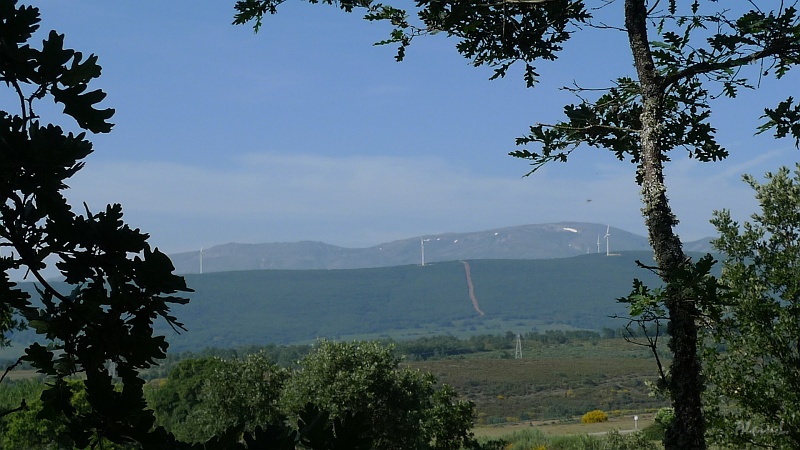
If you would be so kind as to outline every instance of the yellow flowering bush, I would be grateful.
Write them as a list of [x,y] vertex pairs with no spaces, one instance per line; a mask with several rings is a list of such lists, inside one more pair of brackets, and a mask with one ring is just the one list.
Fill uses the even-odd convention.
[[608,421],[608,415],[600,409],[591,411],[590,411],[583,415],[581,419],[581,423],[595,423],[604,422]]

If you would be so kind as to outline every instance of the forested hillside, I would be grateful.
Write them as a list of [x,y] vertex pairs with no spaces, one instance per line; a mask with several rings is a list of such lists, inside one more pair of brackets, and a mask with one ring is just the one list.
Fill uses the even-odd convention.
[[[446,334],[465,336],[483,333],[527,332],[536,330],[620,328],[626,321],[609,316],[626,314],[626,308],[614,300],[628,294],[634,277],[657,285],[654,274],[636,266],[636,259],[648,264],[652,257],[650,252],[642,251],[609,256],[594,254],[546,260],[476,260],[468,262],[478,311],[470,298],[464,261],[458,261],[382,268],[339,270],[272,270],[238,271],[187,275],[186,280],[194,292],[189,294],[190,303],[176,308],[175,315],[190,331],[179,334],[164,324],[157,325],[156,331],[167,336],[171,351],[197,351],[208,347],[229,348],[245,345],[308,343],[318,338],[346,339],[407,338]],[[27,342],[36,337],[31,329],[16,334],[16,342]],[[33,293],[33,284],[27,283],[24,287]]]
[[250,271],[189,275],[186,281],[195,289],[190,303],[176,311],[190,332],[169,337],[172,347],[179,350],[195,350],[207,347],[232,347],[249,344],[307,342],[319,337],[344,338],[414,337],[447,333],[466,335],[485,332],[526,331],[553,328],[618,328],[625,323],[609,316],[627,311],[614,300],[627,294],[634,276],[656,282],[652,274],[635,266],[635,259],[648,262],[649,252],[631,252],[618,256],[592,255],[550,260],[478,260],[469,262],[476,300],[483,315],[476,310],[469,296],[464,263],[456,261],[420,266],[416,265],[358,270]]

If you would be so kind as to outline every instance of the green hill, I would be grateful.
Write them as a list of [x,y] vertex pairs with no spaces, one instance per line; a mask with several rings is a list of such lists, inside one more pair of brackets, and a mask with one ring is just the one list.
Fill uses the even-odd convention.
[[[614,300],[628,294],[634,276],[654,285],[659,282],[653,274],[636,266],[635,260],[653,261],[649,250],[609,256],[595,254],[545,260],[469,260],[475,297],[482,316],[474,307],[469,294],[464,262],[459,261],[365,269],[319,270],[262,270],[222,272],[186,275],[187,283],[196,291],[189,295],[191,303],[175,307],[173,312],[190,330],[179,335],[161,323],[155,331],[166,335],[173,351],[198,351],[208,347],[231,348],[253,344],[278,344],[307,343],[319,338],[347,339],[408,338],[447,334],[462,336],[479,334],[522,333],[552,329],[618,329],[626,324],[624,320],[609,318],[615,314],[624,315],[627,309]],[[35,337],[31,329],[11,337],[18,345],[4,353],[18,351]],[[24,287],[33,293],[33,284],[26,283]]]
[[607,316],[626,312],[624,306],[616,303],[615,299],[628,293],[634,276],[657,283],[653,275],[636,267],[634,260],[650,261],[650,252],[627,252],[618,256],[592,255],[550,260],[479,260],[469,261],[476,300],[483,316],[475,310],[469,296],[464,264],[458,261],[419,266],[413,265],[384,268],[339,270],[279,270],[243,271],[188,275],[186,282],[195,289],[189,304],[174,311],[190,331],[177,336],[165,329],[174,350],[196,350],[208,347],[232,347],[249,344],[306,342],[317,338],[406,337],[448,333],[458,335],[555,328],[575,328],[596,329],[622,327],[624,322]]

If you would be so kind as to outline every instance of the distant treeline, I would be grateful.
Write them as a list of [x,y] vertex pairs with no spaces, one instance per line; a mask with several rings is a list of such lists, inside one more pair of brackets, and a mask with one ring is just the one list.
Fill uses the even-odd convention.
[[[512,357],[516,346],[517,334],[509,331],[504,334],[484,334],[463,338],[450,335],[431,336],[408,340],[381,339],[379,342],[393,346],[395,354],[407,361],[417,361],[443,359],[489,352],[505,351],[507,356]],[[214,357],[229,360],[242,359],[248,355],[259,353],[264,353],[273,362],[279,366],[293,368],[299,360],[311,350],[312,345],[286,345],[268,344],[266,345],[250,345],[226,349],[208,348],[198,352],[183,352],[171,354],[157,366],[147,370],[145,374],[146,379],[165,378],[175,363],[187,359]],[[645,336],[643,330],[619,328],[604,328],[599,332],[588,330],[562,330],[532,331],[519,334],[523,350],[531,350],[540,345],[563,345],[583,341],[593,341],[626,337],[633,338],[641,338]],[[11,360],[0,360],[0,366],[7,367],[16,362]],[[647,329],[647,335],[655,336],[657,329],[652,326]],[[658,331],[662,336],[665,332],[666,328],[663,324]],[[17,368],[28,369],[28,365],[24,363]]]
[[[503,334],[483,334],[461,339],[448,335],[428,337],[405,341],[386,341],[394,344],[396,352],[408,360],[416,360],[441,359],[457,356],[502,350],[513,352],[516,348],[517,334],[510,332]],[[644,331],[640,330],[620,328],[616,329],[604,328],[599,332],[588,330],[561,330],[533,331],[519,334],[522,350],[529,350],[534,348],[538,345],[560,345],[569,344],[579,341],[596,341],[600,339],[610,339],[626,337],[633,338],[639,338],[645,335]],[[653,327],[647,330],[648,335],[655,336],[657,330]],[[662,326],[661,335],[665,331]]]
[[[380,343],[392,346],[395,354],[406,361],[419,361],[454,358],[484,353],[501,352],[500,357],[513,357],[516,346],[517,334],[509,331],[504,334],[484,334],[463,338],[447,335],[425,337],[409,340],[381,339]],[[252,345],[231,349],[208,348],[200,352],[184,352],[171,355],[165,360],[145,373],[146,379],[165,378],[175,364],[183,360],[210,357],[216,357],[227,360],[244,359],[247,355],[262,353],[278,366],[294,368],[299,360],[311,351],[313,345],[283,345],[269,344],[264,346]],[[635,338],[644,337],[644,332],[634,330],[633,335],[624,328],[613,329],[604,327],[600,332],[589,330],[560,330],[532,331],[520,334],[520,342],[525,353],[540,346],[565,345],[581,342],[595,342],[601,339],[618,339],[626,336]],[[655,336],[655,328],[650,328],[647,333]],[[661,328],[662,335],[665,327]]]

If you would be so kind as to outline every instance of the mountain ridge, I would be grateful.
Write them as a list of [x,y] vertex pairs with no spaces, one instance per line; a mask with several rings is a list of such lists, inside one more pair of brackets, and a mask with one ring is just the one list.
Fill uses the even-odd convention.
[[[454,232],[417,236],[361,248],[347,248],[316,241],[280,242],[256,244],[228,243],[197,251],[177,253],[170,255],[177,272],[183,274],[266,269],[281,270],[353,269],[385,267],[471,259],[551,259],[606,252],[605,231],[609,231],[609,252],[650,250],[647,238],[620,229],[599,224],[579,222],[557,222],[553,223],[523,225],[468,232]],[[711,252],[709,237],[699,240],[685,243],[688,252]]]

